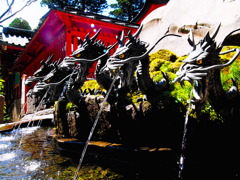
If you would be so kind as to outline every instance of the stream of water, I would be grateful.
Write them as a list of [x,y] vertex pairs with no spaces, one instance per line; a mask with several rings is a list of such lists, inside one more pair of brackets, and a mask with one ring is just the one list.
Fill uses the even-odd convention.
[[[0,180],[61,180],[72,179],[77,167],[77,163],[73,161],[70,157],[62,156],[52,144],[51,142],[47,140],[46,135],[48,128],[38,127],[30,127],[26,128],[17,129],[11,132],[5,133],[0,134]],[[85,164],[82,168],[80,175],[81,179],[118,179],[123,176],[114,172],[108,168],[103,167],[91,164]],[[19,147],[19,142],[22,138],[22,143]]]

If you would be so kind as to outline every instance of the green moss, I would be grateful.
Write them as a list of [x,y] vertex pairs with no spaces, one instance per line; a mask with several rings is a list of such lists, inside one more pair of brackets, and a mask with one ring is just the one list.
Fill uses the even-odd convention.
[[133,93],[131,99],[132,97],[132,102],[135,103],[137,103],[137,100],[140,98],[144,98],[144,95],[140,92],[135,92]]
[[149,71],[151,72],[158,71],[162,65],[163,64],[167,61],[166,60],[157,58],[157,59],[152,60],[150,64],[149,65]]
[[[240,55],[235,61],[234,63],[229,66],[222,69],[221,72],[221,79],[223,86],[223,88],[227,91],[231,88],[232,84],[232,79],[231,81],[232,77],[236,82],[240,82]],[[232,53],[223,54],[225,55],[220,55],[221,61],[222,63],[226,63],[227,62],[234,56],[235,52],[230,52]],[[223,46],[222,52],[232,49],[236,48],[240,48],[239,46],[225,46],[224,48]],[[240,83],[238,83],[238,87],[240,90]]]
[[[182,61],[188,56],[179,57],[170,51],[166,50],[161,50],[149,56],[151,61],[150,66],[150,75],[152,79],[156,82],[158,82],[162,79],[162,75],[161,71],[167,73],[170,81],[171,81],[176,77],[176,73],[179,69],[182,64]],[[232,78],[238,83],[238,87],[240,90],[240,57],[238,57],[235,62],[231,65],[222,69],[221,72],[221,80],[224,88],[227,92],[231,88],[232,84]],[[188,105],[189,95],[192,88],[191,83],[185,82],[184,88],[178,83],[171,84],[171,91],[169,95],[174,98],[177,103],[181,103],[186,109]],[[204,109],[196,113],[192,113],[191,116],[195,118],[207,117],[211,120],[217,120],[217,119],[222,121],[222,116],[216,113],[214,109],[210,106],[208,101]],[[231,52],[233,53],[228,53],[220,56],[221,60],[220,58],[221,63],[225,63],[229,61],[233,57],[236,52]],[[222,52],[235,48],[240,48],[240,47],[236,46],[225,46],[222,50]]]
[[162,49],[157,52],[152,54],[150,54],[149,59],[150,57],[150,62],[153,60],[158,59],[162,59],[167,61],[171,61],[173,62],[177,60],[178,58],[178,56],[176,54],[169,50],[165,49]]
[[66,109],[68,112],[72,110],[76,107],[73,103],[69,102],[68,102],[66,106]]
[[150,74],[151,79],[152,78],[154,82],[159,82],[163,77],[162,72],[160,71],[155,71],[151,73]]
[[[92,166],[88,165],[90,166],[83,166],[78,173],[78,180],[87,180],[91,179],[92,180],[97,180],[104,179],[111,180],[118,179],[122,178],[122,176],[113,172],[108,168],[106,169],[101,168],[103,167],[97,166]],[[72,179],[75,177],[73,177],[76,171],[76,168],[72,166],[71,166],[63,170],[58,178],[61,179]]]
[[82,87],[81,86],[82,91],[87,90],[88,93],[88,89],[94,90],[92,89],[98,90],[102,90],[102,89],[99,84],[98,84],[96,80],[87,80],[89,81],[85,81]]

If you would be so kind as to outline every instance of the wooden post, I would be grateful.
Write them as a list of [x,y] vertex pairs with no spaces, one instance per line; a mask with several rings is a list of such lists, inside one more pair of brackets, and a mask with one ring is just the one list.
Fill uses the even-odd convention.
[[3,122],[4,112],[4,107],[5,97],[2,95],[0,95],[0,124],[1,124],[5,123]]

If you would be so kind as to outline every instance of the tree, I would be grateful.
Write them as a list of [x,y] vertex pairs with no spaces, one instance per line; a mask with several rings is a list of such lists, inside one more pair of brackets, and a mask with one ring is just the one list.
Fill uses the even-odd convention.
[[22,29],[31,30],[31,28],[28,22],[25,20],[21,18],[15,18],[9,25],[9,27],[19,28]]
[[109,6],[115,10],[111,11],[110,12],[109,14],[114,17],[122,20],[131,21],[139,12],[142,8],[145,2],[145,0],[117,0],[117,3],[113,4],[112,4]]
[[11,2],[8,1],[10,0],[6,0],[7,8],[2,14],[1,16],[0,14],[0,24],[5,21],[14,16],[21,11],[26,7],[31,5],[32,3],[38,1],[36,0],[26,0],[26,3],[16,11],[14,12],[12,12],[12,8],[15,2],[15,0],[11,0]]
[[107,1],[105,0],[42,0],[41,3],[41,5],[45,5],[49,6],[49,8],[55,7],[56,8],[64,9],[64,7],[68,6],[79,9],[83,11],[87,10],[88,11],[93,13],[97,13],[99,14],[103,12],[103,10],[107,8],[108,6]]

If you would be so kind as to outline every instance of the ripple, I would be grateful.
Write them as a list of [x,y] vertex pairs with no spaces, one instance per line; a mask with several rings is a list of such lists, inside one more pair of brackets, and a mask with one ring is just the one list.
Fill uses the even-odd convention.
[[7,148],[11,145],[5,144],[0,144],[0,150],[2,150]]
[[11,152],[9,153],[1,154],[0,157],[0,162],[10,160],[15,158],[16,157],[16,153],[15,152]]
[[24,135],[33,133],[35,131],[41,127],[37,126],[35,127],[31,127],[23,128],[21,129],[21,133],[24,134]]
[[15,140],[14,136],[4,136],[6,137],[2,137],[1,136],[0,141],[4,142],[8,141],[12,141]]
[[34,171],[38,169],[41,165],[41,162],[37,161],[33,161],[29,162],[26,164],[24,166],[25,171]]

